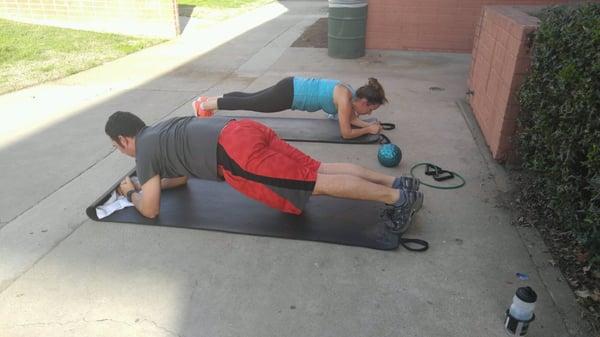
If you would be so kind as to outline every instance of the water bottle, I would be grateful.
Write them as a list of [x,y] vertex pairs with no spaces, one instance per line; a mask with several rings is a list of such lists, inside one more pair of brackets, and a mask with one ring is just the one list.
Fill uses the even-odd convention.
[[506,316],[505,326],[506,332],[510,335],[523,336],[527,333],[529,324],[535,319],[534,311],[537,295],[533,289],[529,287],[519,287],[513,297],[513,301],[506,313],[507,317]]

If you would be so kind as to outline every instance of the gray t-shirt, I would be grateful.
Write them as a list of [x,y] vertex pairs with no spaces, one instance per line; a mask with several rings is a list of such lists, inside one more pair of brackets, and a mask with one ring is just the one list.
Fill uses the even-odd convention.
[[136,165],[137,175],[142,185],[157,174],[162,178],[171,178],[183,176],[194,177],[207,180],[219,180],[217,173],[217,146],[219,134],[224,126],[231,119],[219,117],[208,118],[186,117],[177,117],[160,122],[156,125],[143,128],[136,136]]

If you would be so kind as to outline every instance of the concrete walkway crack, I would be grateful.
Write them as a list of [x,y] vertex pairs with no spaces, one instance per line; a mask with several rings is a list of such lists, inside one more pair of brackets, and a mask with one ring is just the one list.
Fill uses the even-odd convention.
[[115,150],[115,148],[99,159],[95,161],[86,168],[62,184],[39,200],[34,204],[24,210],[6,222],[1,222],[2,226],[0,226],[0,230],[6,225],[17,219],[46,200],[50,197],[55,193],[63,188],[84,174],[100,162],[105,159],[113,153]]
[[[14,325],[13,327],[21,327],[25,328],[30,327],[48,327],[55,326],[64,327],[78,324],[83,323],[101,323],[108,322],[112,323],[121,324],[131,327],[135,327],[135,325],[129,322],[117,320],[110,318],[105,318],[90,320],[86,318],[76,320],[61,322],[38,322],[19,324]],[[158,324],[152,320],[144,319],[140,321],[136,321],[136,323],[141,322],[149,323],[156,328],[171,335],[179,337],[183,337],[183,336],[173,331]]]
[[16,327],[35,327],[56,326],[63,326],[72,324],[76,324],[85,321],[84,319],[80,319],[78,320],[62,322],[39,322],[29,323],[19,324],[13,325]]
[[148,322],[155,326],[157,328],[172,335],[180,337],[184,337],[183,336],[175,332],[157,324],[156,322],[152,320],[148,320],[144,319],[143,322]]
[[23,270],[12,278],[13,279],[5,280],[0,284],[0,294],[2,294],[5,290],[10,288],[11,285],[23,275],[36,266],[38,262],[48,255],[52,250],[60,245],[64,241],[70,237],[82,224],[89,219],[86,218],[72,227],[72,231],[61,240],[57,241],[48,251],[40,256],[27,268]]

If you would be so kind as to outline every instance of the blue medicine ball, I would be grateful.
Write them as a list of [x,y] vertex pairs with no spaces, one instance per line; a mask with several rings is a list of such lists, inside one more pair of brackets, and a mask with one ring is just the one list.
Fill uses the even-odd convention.
[[400,149],[397,145],[390,143],[386,144],[381,144],[379,148],[378,155],[378,159],[381,164],[386,167],[393,167],[398,166],[401,160],[402,154]]

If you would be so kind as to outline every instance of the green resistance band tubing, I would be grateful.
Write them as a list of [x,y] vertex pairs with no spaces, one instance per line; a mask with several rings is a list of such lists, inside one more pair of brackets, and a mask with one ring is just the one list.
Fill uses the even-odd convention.
[[[430,187],[438,189],[456,189],[461,187],[465,185],[465,179],[457,173],[451,171],[447,171],[450,172],[461,180],[461,183],[457,185],[453,186],[439,186],[433,185],[426,183],[421,180],[421,184]],[[416,177],[413,172],[417,167],[428,165],[434,165],[430,163],[418,163],[413,166],[410,171],[411,176],[416,178]]]

